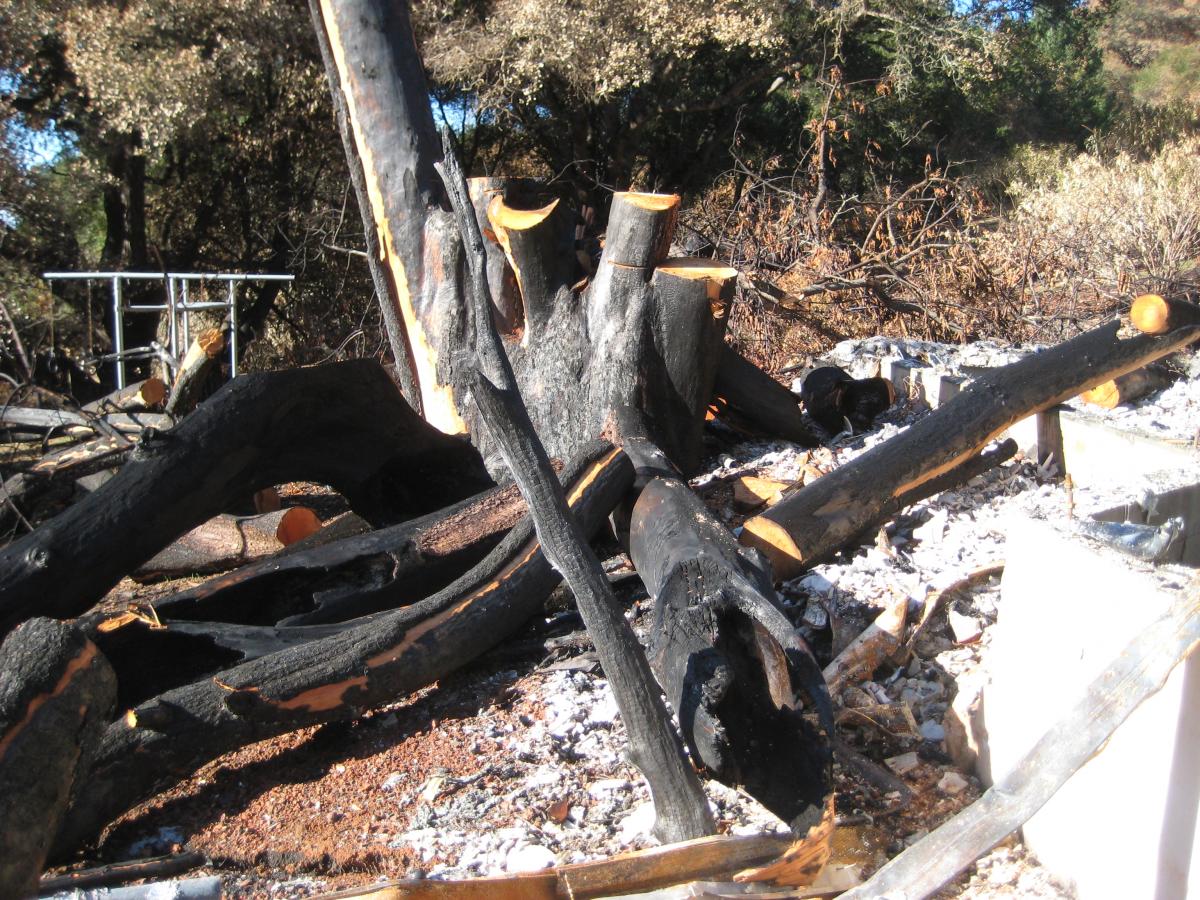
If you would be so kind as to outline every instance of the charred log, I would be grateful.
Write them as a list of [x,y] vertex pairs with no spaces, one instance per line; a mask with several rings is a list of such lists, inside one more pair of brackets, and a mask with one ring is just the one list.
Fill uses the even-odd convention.
[[244,376],[232,381],[169,433],[146,435],[120,474],[58,517],[0,552],[0,634],[32,615],[74,616],[84,612],[123,576],[188,529],[213,516],[230,503],[268,485],[304,479],[331,484],[368,520],[384,523],[428,512],[489,485],[474,449],[461,440],[438,433],[418,418],[377,364],[366,360],[285,372]]
[[[652,667],[674,708],[692,756],[715,779],[744,789],[791,826],[798,837],[822,821],[832,793],[829,740],[833,732],[832,707],[819,666],[781,610],[763,557],[739,546],[733,536],[673,472],[661,452],[636,436],[636,424],[625,414],[625,446],[636,460],[640,477],[648,480],[631,512],[628,543],[631,559],[655,602],[650,653]],[[815,712],[819,730],[804,717]]]
[[806,447],[816,447],[820,443],[804,423],[798,400],[793,393],[726,344],[723,348],[715,383],[715,391],[734,411],[765,433],[783,438]]
[[[358,627],[368,615],[410,606],[442,589],[480,562],[525,515],[525,505],[512,485],[407,523],[250,565],[144,607],[86,616],[80,623],[103,650],[119,675],[121,706],[128,707],[219,670],[276,651]],[[585,455],[566,468],[568,483],[576,479],[593,460]]]
[[[525,519],[480,565],[438,594],[337,635],[242,664],[212,677],[168,692],[137,706],[105,732],[85,793],[77,798],[55,844],[59,856],[94,838],[107,823],[129,807],[186,777],[202,764],[232,749],[304,726],[351,718],[428,684],[513,635],[539,607],[560,578],[541,552],[532,524]],[[598,527],[632,481],[632,467],[622,452],[603,444],[587,453],[587,461],[568,483],[568,500],[585,534]]]
[[71,626],[45,619],[35,619],[14,630],[0,646],[0,895],[8,897],[32,896],[56,831],[66,812],[72,788],[83,777],[111,713],[116,690],[114,673],[98,649]]
[[829,366],[816,369],[805,378],[800,396],[810,416],[830,434],[835,435],[845,430],[847,421],[852,430],[862,431],[871,427],[875,418],[894,404],[896,398],[894,388],[889,380],[882,378],[854,379],[839,367]]
[[1197,339],[1200,329],[1189,327],[1160,336],[1143,335],[1123,340],[1117,337],[1118,322],[1100,327],[1050,349],[988,373],[906,431],[864,453],[850,463],[812,483],[746,523],[740,541],[763,550],[771,560],[776,579],[790,579],[854,539],[868,524],[879,521],[881,511],[901,496],[976,455],[987,443],[1020,419],[1053,406],[1093,386],[1147,364]]

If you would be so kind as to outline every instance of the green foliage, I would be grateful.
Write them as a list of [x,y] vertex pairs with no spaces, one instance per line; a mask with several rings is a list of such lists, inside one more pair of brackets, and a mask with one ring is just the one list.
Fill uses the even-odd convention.
[[1110,71],[1136,102],[1153,105],[1169,105],[1182,102],[1200,106],[1200,6],[1187,0],[1116,0],[1101,37],[1108,53],[1106,62]]

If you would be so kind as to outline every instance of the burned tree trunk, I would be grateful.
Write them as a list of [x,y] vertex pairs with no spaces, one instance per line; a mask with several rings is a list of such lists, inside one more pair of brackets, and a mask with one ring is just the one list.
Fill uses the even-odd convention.
[[73,627],[46,619],[28,621],[8,636],[0,647],[0,895],[7,897],[33,896],[53,838],[65,814],[73,786],[83,777],[110,716],[116,692],[115,676],[101,653]]
[[449,129],[443,135],[447,153],[440,170],[462,231],[471,278],[474,324],[474,396],[488,429],[524,497],[547,556],[567,580],[605,671],[630,737],[632,759],[650,784],[656,811],[655,833],[665,842],[692,839],[715,833],[715,826],[699,781],[684,753],[638,641],[618,606],[599,562],[569,510],[564,493],[554,477],[549,460],[532,425],[492,320],[484,244],[470,200],[467,185],[449,145]]
[[[603,257],[585,289],[573,247],[575,218],[551,195],[538,196],[527,182],[487,178],[472,185],[473,205],[484,233],[495,237],[489,254],[492,284],[505,281],[495,270],[502,249],[518,292],[493,298],[492,311],[529,415],[549,454],[567,459],[601,431],[608,409],[628,401],[645,410],[652,437],[685,472],[697,467],[703,414],[711,396],[735,271],[712,261],[666,259],[679,208],[678,196],[623,192],[613,197]],[[336,4],[314,0],[318,31],[326,39],[325,56],[335,103],[344,106],[343,125],[352,168],[363,173],[358,202],[373,215],[372,229],[387,267],[389,289],[381,299],[398,360],[405,355],[426,420],[447,432],[469,431],[494,473],[503,469],[470,396],[475,371],[459,357],[470,323],[459,230],[443,205],[444,191],[433,170],[440,154],[420,63],[413,51],[404,3],[367,0]]]
[[490,485],[474,450],[464,441],[438,433],[415,415],[380,368],[371,361],[357,362],[239,378],[230,383],[170,432],[145,434],[129,462],[115,478],[58,517],[0,551],[0,634],[35,614],[70,617],[84,612],[122,577],[189,528],[221,512],[226,505],[268,485],[309,478],[338,488],[363,516],[381,524],[428,512]]
[[[401,233],[414,252],[389,264],[410,276],[401,310],[426,418],[470,433],[492,472],[502,472],[502,455],[518,461],[513,473],[526,491],[538,491],[529,434],[508,424],[491,434],[482,411],[514,410],[519,392],[533,428],[551,454],[563,456],[601,432],[612,410],[625,407],[638,413],[644,433],[681,471],[695,471],[700,460],[702,426],[720,365],[726,316],[738,273],[715,260],[667,259],[681,201],[676,195],[627,192],[614,195],[601,259],[594,273],[581,269],[573,252],[574,220],[559,200],[501,180],[478,182],[454,197],[457,208],[494,243],[466,247],[473,280],[468,284],[462,262],[464,245],[426,190],[425,173],[438,161],[431,149],[432,124],[426,104],[408,101],[413,85],[382,85],[381,80],[420,76],[387,56],[400,46],[346,33],[351,22],[360,30],[407,24],[395,5],[381,0],[358,0],[337,5],[322,3],[317,11],[336,81],[330,88],[347,102],[357,164],[369,172],[359,203],[372,207],[384,250]],[[603,625],[603,591],[592,591],[587,560],[560,548],[560,564],[573,566],[581,609],[598,646],[617,647],[614,632]],[[489,319],[500,331],[483,376],[463,349],[473,329],[482,337]],[[826,780],[781,806],[826,820]],[[611,680],[638,683],[636,655],[618,649],[604,666]],[[760,612],[779,647],[802,648],[777,608]],[[793,400],[781,415],[807,443]],[[380,140],[363,123],[390,114]],[[502,252],[511,277],[497,277],[498,250]],[[626,715],[655,712],[635,700]],[[541,492],[541,513],[552,512],[552,496]],[[498,285],[502,294],[488,302],[486,285]],[[816,690],[821,675],[809,666],[810,687]],[[495,381],[510,365],[514,383]],[[732,765],[722,773],[736,781]],[[668,528],[666,520],[644,526]]]

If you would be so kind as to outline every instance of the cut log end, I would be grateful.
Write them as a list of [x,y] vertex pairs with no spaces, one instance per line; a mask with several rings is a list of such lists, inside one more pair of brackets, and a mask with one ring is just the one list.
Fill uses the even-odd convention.
[[141,386],[140,395],[143,401],[147,406],[156,408],[162,404],[166,397],[167,389],[164,380],[158,377],[150,377],[145,380]]
[[275,534],[276,538],[284,548],[308,537],[321,529],[322,523],[319,517],[310,509],[306,507],[293,507],[284,511],[277,524]]
[[558,198],[540,209],[530,210],[519,209],[508,206],[501,195],[496,195],[489,203],[487,212],[489,220],[496,231],[498,239],[500,230],[521,231],[535,227],[550,217],[559,204]]
[[226,340],[224,331],[220,329],[208,329],[197,337],[196,342],[201,351],[210,358],[215,358],[224,351],[226,344]]
[[1122,404],[1130,402],[1167,386],[1171,381],[1165,374],[1153,368],[1145,368],[1130,372],[1100,384],[1080,394],[1080,399],[1084,402],[1107,409],[1114,409]]
[[625,203],[644,210],[659,212],[674,210],[679,207],[681,200],[680,196],[676,194],[663,194],[643,192],[617,192],[614,196],[614,206],[620,203]]
[[1144,294],[1135,299],[1131,308],[1130,317],[1134,326],[1144,333],[1151,334],[1162,334],[1168,330],[1167,325],[1169,318],[1169,307],[1164,297],[1153,294]]
[[744,524],[739,540],[740,544],[759,550],[768,558],[776,581],[786,581],[801,573],[805,563],[803,553],[784,527],[767,518],[759,516],[747,520]]
[[1200,305],[1173,298],[1168,298],[1155,294],[1144,294],[1135,299],[1130,310],[1130,319],[1135,328],[1146,334],[1159,335],[1184,327],[1200,325]]
[[724,318],[727,314],[733,290],[739,270],[714,260],[694,258],[672,258],[664,261],[656,270],[656,277],[661,276],[696,281],[702,281],[706,283],[711,312],[716,319]]

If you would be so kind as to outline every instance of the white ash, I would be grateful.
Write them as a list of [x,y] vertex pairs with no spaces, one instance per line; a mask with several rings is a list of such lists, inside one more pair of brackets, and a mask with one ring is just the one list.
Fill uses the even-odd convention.
[[1071,886],[1056,877],[1038,864],[1036,858],[1021,843],[1015,843],[999,847],[979,859],[972,868],[970,878],[957,896],[963,900],[981,900],[985,898],[1019,898],[1023,900],[1057,900],[1076,896]]
[[[625,760],[626,735],[611,691],[604,677],[583,672],[549,671],[537,678],[535,686],[521,701],[523,729],[510,733],[497,727],[490,736],[504,741],[508,762],[486,773],[486,789],[459,791],[437,796],[418,809],[417,826],[389,839],[390,847],[409,847],[424,861],[449,860],[431,865],[421,873],[432,878],[471,878],[580,862],[657,844],[651,833],[655,817],[649,791],[640,773]],[[783,823],[750,797],[712,781],[704,786],[714,815],[723,829],[736,834],[787,830]],[[487,811],[502,801],[530,814],[529,818],[512,818],[509,827],[479,828]],[[561,822],[545,814],[557,806]]]

